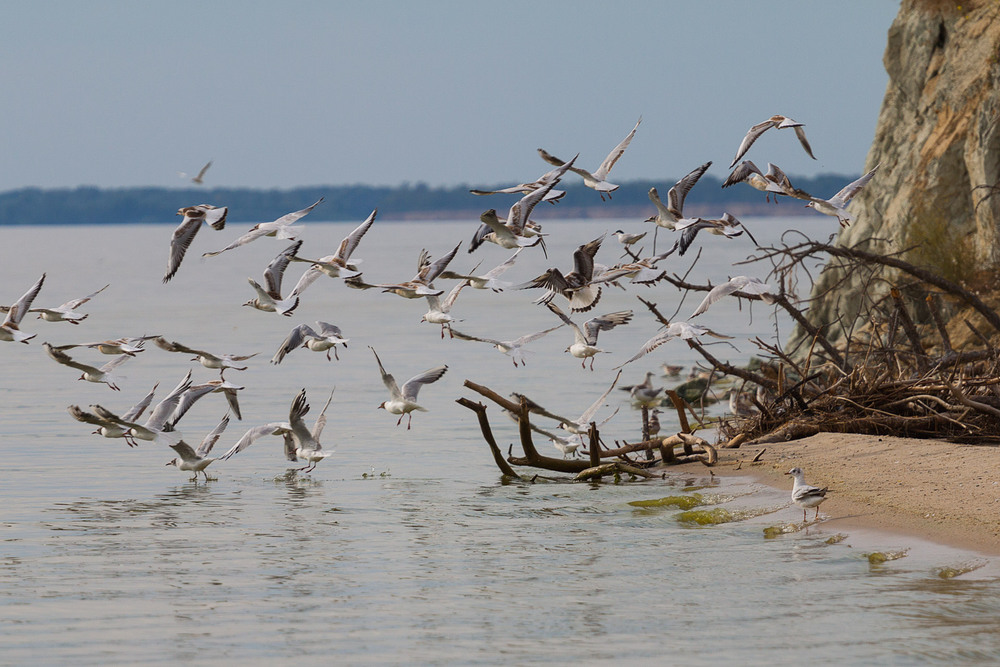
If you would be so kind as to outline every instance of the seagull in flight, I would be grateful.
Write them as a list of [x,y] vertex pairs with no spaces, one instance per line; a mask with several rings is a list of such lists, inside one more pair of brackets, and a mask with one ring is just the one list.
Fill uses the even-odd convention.
[[668,192],[668,204],[664,206],[655,187],[650,188],[648,194],[649,198],[657,208],[657,214],[646,219],[645,221],[655,223],[657,228],[662,227],[672,231],[685,219],[683,213],[684,200],[689,192],[711,165],[711,160],[696,168],[674,184]]
[[444,292],[434,288],[432,283],[445,269],[457,252],[462,243],[458,243],[454,249],[444,256],[433,262],[430,261],[430,256],[425,249],[421,251],[418,261],[418,273],[409,281],[396,284],[380,284],[372,286],[382,288],[384,292],[390,292],[409,299],[421,298],[427,296],[440,296]]
[[[593,173],[577,167],[569,167],[574,172],[581,176],[584,181],[584,185],[597,191],[604,202],[606,195],[610,200],[610,193],[618,189],[620,186],[606,181],[610,171],[623,154],[629,145],[642,119],[641,116],[635,126],[624,139],[611,151],[598,168]],[[545,161],[558,167],[565,165],[564,161],[553,156],[543,149],[539,148],[538,153]]]
[[463,280],[452,289],[443,301],[436,295],[427,295],[426,298],[429,308],[427,312],[422,316],[421,321],[441,325],[441,338],[443,339],[447,328],[452,338],[455,337],[451,333],[451,323],[457,320],[451,316],[450,312],[461,290],[469,284],[469,280]]
[[582,359],[582,367],[586,369],[586,359],[590,359],[590,368],[592,372],[595,354],[607,352],[597,348],[598,333],[609,330],[617,326],[626,324],[631,321],[633,314],[631,310],[610,313],[589,319],[584,324],[582,329],[577,325],[554,304],[546,303],[547,307],[574,331],[575,338],[574,343],[565,349],[574,357]]
[[299,297],[293,296],[283,299],[281,295],[281,285],[284,272],[304,241],[298,240],[280,253],[268,264],[263,273],[266,289],[248,276],[248,281],[257,293],[257,297],[242,304],[266,312],[276,312],[289,317],[299,304]]
[[728,281],[712,288],[694,312],[689,316],[689,320],[707,311],[711,305],[728,295],[758,295],[767,303],[774,303],[776,299],[770,287],[762,281],[756,278],[745,276],[735,276]]
[[237,363],[255,357],[258,353],[242,356],[222,354],[214,354],[185,346],[178,342],[165,340],[161,335],[153,339],[155,344],[162,349],[171,352],[177,352],[195,355],[192,361],[197,361],[206,368],[220,370],[220,378],[226,369],[231,368],[235,370],[246,370],[247,366],[238,366]]
[[569,302],[572,312],[586,312],[593,308],[600,299],[602,288],[591,283],[594,277],[594,259],[604,239],[602,236],[578,247],[574,253],[574,269],[564,275],[558,268],[551,268],[536,278],[516,286],[511,289],[545,288],[547,292],[534,303],[550,304],[556,293],[564,296]]
[[561,324],[554,327],[522,336],[512,340],[503,341],[466,334],[454,329],[451,330],[452,337],[464,340],[488,343],[504,354],[510,357],[515,367],[519,365],[526,366],[525,355],[528,351],[523,349],[526,345],[565,325]]
[[217,459],[207,457],[229,424],[229,416],[227,413],[217,426],[207,434],[196,451],[183,440],[169,446],[179,455],[167,463],[166,466],[175,466],[182,471],[194,471],[194,476],[190,479],[193,481],[197,480],[199,472],[203,474],[206,481],[210,479],[205,469]]
[[331,349],[338,361],[336,345],[343,345],[346,349],[349,339],[344,338],[340,328],[332,324],[321,321],[316,321],[316,330],[306,324],[301,324],[292,329],[275,354],[271,361],[272,364],[280,364],[286,355],[293,350],[302,347],[315,351],[326,352],[326,356],[329,362]]
[[411,428],[412,412],[416,410],[423,411],[428,411],[416,403],[418,392],[423,385],[435,382],[441,378],[448,370],[448,366],[444,365],[427,370],[407,380],[400,389],[392,375],[386,372],[374,348],[370,346],[378,364],[383,383],[390,393],[390,400],[380,404],[377,409],[384,409],[392,414],[400,415],[397,426],[401,424],[403,416],[408,416],[408,423],[407,430]]
[[[503,274],[513,266],[522,248],[518,248],[507,260],[484,274],[480,275],[467,275],[449,271],[445,271],[441,273],[440,277],[444,279],[466,280],[472,289],[490,289],[496,292],[503,291],[506,287],[510,287],[512,283],[499,280],[499,276]],[[479,265],[472,269],[471,273],[475,272]]]
[[203,253],[203,257],[216,256],[230,250],[247,244],[259,238],[266,236],[276,237],[280,239],[295,240],[302,228],[301,226],[293,226],[293,224],[309,213],[325,199],[321,197],[317,202],[303,209],[285,215],[272,222],[258,224],[253,227],[245,234],[229,245],[217,251]]
[[77,380],[85,380],[96,383],[106,383],[112,390],[119,391],[117,384],[119,378],[114,373],[115,369],[122,364],[136,355],[132,354],[121,354],[99,368],[75,361],[63,351],[54,347],[47,343],[43,343],[42,347],[51,358],[59,363],[81,371],[82,375]]
[[38,313],[38,318],[47,321],[54,322],[65,321],[75,325],[79,324],[83,320],[87,318],[89,314],[77,313],[75,309],[90,301],[94,297],[106,289],[110,285],[105,286],[94,292],[82,298],[71,300],[57,307],[51,308],[31,308],[28,312]]
[[367,219],[342,240],[337,250],[334,254],[322,257],[314,262],[303,274],[291,292],[289,298],[298,296],[322,275],[326,275],[332,278],[350,278],[362,275],[356,266],[363,261],[359,259],[351,260],[351,256],[363,237],[374,223],[377,213],[375,208]]
[[[192,183],[198,185],[202,185],[204,181],[203,180],[206,173],[213,163],[213,160],[209,160],[199,171],[198,174],[190,179]],[[185,172],[179,172],[179,177],[184,178],[189,175]]]
[[825,200],[818,198],[813,198],[806,206],[826,215],[837,217],[842,227],[848,227],[853,220],[852,216],[846,211],[846,207],[855,196],[867,185],[881,165],[881,162],[860,178],[847,185],[829,200]]
[[163,283],[169,282],[175,275],[188,249],[204,222],[216,230],[224,230],[228,208],[215,206],[207,204],[201,204],[195,206],[183,207],[177,211],[177,215],[184,216],[182,221],[174,231],[171,240],[167,270],[163,278]]
[[24,316],[30,309],[33,302],[40,290],[46,277],[44,272],[33,286],[13,305],[9,307],[4,320],[0,325],[0,341],[28,343],[29,339],[34,338],[37,334],[26,334],[19,330],[20,323]]
[[729,168],[732,169],[760,136],[766,131],[772,128],[782,129],[793,128],[797,138],[805,151],[812,159],[816,160],[805,134],[803,124],[785,116],[775,115],[765,121],[752,126],[743,139]]
[[[107,419],[86,411],[75,405],[71,405],[67,408],[71,416],[78,421],[91,424],[99,427],[92,433],[99,434],[106,438],[123,438],[130,447],[136,447],[137,443],[130,433],[130,427],[124,425],[118,421]],[[122,415],[121,422],[133,422],[138,419],[150,404],[157,388],[158,383],[142,399]]]
[[730,337],[715,333],[706,327],[691,324],[684,321],[675,321],[644,343],[641,349],[632,357],[616,368],[621,368],[647,354],[661,345],[675,338],[680,338],[686,340],[694,339],[706,334],[722,339]]

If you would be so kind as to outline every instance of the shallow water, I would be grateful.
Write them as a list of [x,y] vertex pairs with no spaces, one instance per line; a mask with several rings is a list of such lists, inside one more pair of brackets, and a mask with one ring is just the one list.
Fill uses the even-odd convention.
[[[692,664],[817,662],[829,664],[996,662],[1000,654],[1000,571],[993,559],[900,536],[858,532],[833,545],[823,525],[765,540],[762,529],[801,519],[786,493],[737,478],[711,478],[707,468],[670,474],[667,479],[586,485],[548,478],[502,481],[470,411],[455,404],[467,378],[504,392],[522,391],[559,413],[578,415],[609,385],[616,367],[657,330],[635,293],[608,288],[595,313],[634,308],[633,324],[601,334],[602,354],[591,373],[562,351],[573,339],[562,329],[531,345],[527,367],[518,369],[489,346],[440,338],[438,327],[419,322],[425,302],[354,290],[324,279],[310,287],[294,317],[284,318],[238,306],[252,296],[245,277],[255,277],[284,244],[268,239],[205,261],[199,254],[228,244],[245,226],[231,222],[222,233],[203,228],[173,283],[161,285],[169,227],[4,228],[3,302],[12,302],[45,270],[49,277],[35,305],[52,305],[112,285],[83,309],[92,315],[78,327],[25,320],[23,329],[40,334],[30,345],[1,344],[0,425],[4,483],[0,488],[0,655],[3,663],[219,663],[297,658],[311,663],[548,663],[658,660]],[[224,452],[250,425],[285,419],[292,396],[305,386],[315,414],[336,385],[323,441],[337,451],[310,474],[289,472],[278,438],[263,439],[238,456],[208,468],[216,480],[195,482],[166,463],[174,454],[147,442],[132,450],[69,418],[66,405],[99,403],[121,413],[159,381],[159,398],[192,367],[186,357],[153,348],[123,366],[122,392],[75,380],[74,371],[48,360],[39,344],[78,342],[155,332],[196,348],[233,353],[261,352],[247,371],[226,373],[242,386],[243,422],[233,421],[216,448]],[[357,251],[369,281],[409,279],[421,246],[437,257],[472,234],[469,224],[376,223]],[[526,292],[486,293],[465,289],[454,311],[464,332],[507,338],[553,325],[553,317]],[[429,412],[415,414],[411,431],[374,406],[386,398],[368,344],[400,380],[444,362],[450,373],[419,395]],[[604,231],[638,226],[630,221],[550,222],[549,261],[529,250],[510,273],[512,282],[527,280],[549,266],[570,267],[572,249]],[[764,308],[720,302],[703,318],[710,327],[737,338],[713,350],[731,362],[754,354],[749,336],[773,337],[776,324]],[[317,319],[334,322],[352,339],[339,362],[299,349],[276,367],[266,363],[292,325]],[[636,507],[628,503],[696,492],[736,520],[703,528],[681,524],[675,507]],[[730,263],[747,255],[747,245],[711,236],[695,276],[764,275]],[[224,401],[212,395],[197,404],[179,425],[187,440],[198,441],[225,413]],[[621,384],[632,384],[665,361],[689,364],[696,359],[676,341],[626,368]],[[307,222],[303,253],[328,254],[354,225]],[[623,404],[603,437],[637,439],[638,417],[614,391],[603,415]],[[828,220],[748,220],[759,242],[794,224],[825,235]],[[462,249],[454,269],[501,262],[508,254],[489,246],[469,257]],[[662,286],[638,292],[671,315],[680,298],[675,289]],[[501,446],[517,441],[513,424],[489,409]],[[905,558],[871,566],[866,553],[905,550]],[[598,259],[613,264],[618,244],[609,237]],[[955,579],[938,576],[945,567],[971,569]],[[194,365],[196,382],[214,374]],[[692,311],[698,299],[687,299],[680,316]],[[101,356],[77,350],[78,358],[95,361]],[[302,269],[289,269],[289,288]],[[669,264],[681,274],[688,261]]]

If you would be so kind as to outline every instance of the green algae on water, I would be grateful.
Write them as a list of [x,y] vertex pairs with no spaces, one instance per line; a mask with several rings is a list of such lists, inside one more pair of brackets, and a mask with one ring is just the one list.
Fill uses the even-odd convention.
[[706,504],[703,498],[700,494],[695,493],[690,495],[670,496],[657,499],[630,501],[628,504],[634,507],[649,508],[662,507],[672,507],[684,510],[688,510]]
[[690,510],[679,513],[676,518],[679,523],[691,526],[706,526],[727,523],[736,520],[734,514],[722,508],[714,508],[710,510]]
[[880,552],[873,552],[864,554],[871,565],[879,565],[886,562],[906,557],[908,550],[905,550]]

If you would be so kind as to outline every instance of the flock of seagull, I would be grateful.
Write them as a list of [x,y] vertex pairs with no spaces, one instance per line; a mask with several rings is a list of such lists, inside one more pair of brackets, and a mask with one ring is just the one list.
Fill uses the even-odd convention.
[[[537,153],[554,168],[532,181],[496,190],[472,190],[472,195],[520,194],[502,218],[495,209],[485,210],[467,248],[471,254],[488,242],[512,252],[506,260],[486,272],[458,272],[448,269],[462,247],[460,242],[435,260],[426,249],[419,252],[416,275],[398,282],[368,283],[353,254],[375,222],[377,209],[344,238],[334,253],[316,258],[303,257],[302,226],[295,224],[321,204],[323,199],[271,222],[258,224],[219,250],[202,253],[208,259],[268,237],[289,242],[262,271],[262,282],[247,277],[254,294],[243,306],[291,317],[307,289],[323,277],[341,280],[348,287],[425,300],[428,308],[421,321],[441,326],[441,338],[486,343],[508,356],[515,367],[526,365],[525,346],[565,326],[573,332],[573,342],[565,350],[593,371],[595,357],[604,351],[598,345],[599,335],[632,322],[632,310],[603,313],[578,322],[573,314],[588,313],[599,304],[604,286],[654,285],[667,274],[660,264],[674,253],[685,254],[701,230],[733,239],[747,232],[742,223],[727,212],[714,219],[684,215],[684,199],[713,163],[705,162],[671,186],[664,204],[654,187],[648,193],[656,212],[644,222],[679,235],[668,251],[644,257],[634,249],[647,232],[614,232],[624,252],[616,265],[596,262],[606,234],[581,244],[573,253],[571,269],[551,267],[535,278],[516,284],[502,279],[523,252],[542,252],[548,257],[542,226],[530,218],[539,203],[557,204],[567,193],[555,187],[571,173],[605,200],[620,187],[608,180],[611,170],[625,152],[642,122],[642,118],[592,173],[576,165],[578,155],[565,162],[540,148]],[[291,402],[287,420],[251,427],[232,447],[216,459],[209,456],[228,425],[231,414],[242,420],[237,394],[245,388],[224,378],[227,370],[240,371],[254,355],[240,356],[202,350],[157,335],[61,345],[41,344],[51,360],[81,372],[81,379],[118,389],[118,368],[144,351],[147,342],[165,351],[186,354],[208,369],[220,371],[218,379],[193,385],[190,373],[148,412],[157,386],[121,416],[95,403],[88,411],[74,404],[67,409],[72,418],[96,427],[95,434],[124,440],[131,447],[141,440],[169,446],[178,456],[166,464],[209,479],[206,469],[214,460],[227,460],[264,436],[282,437],[286,459],[306,464],[297,470],[310,471],[332,451],[319,444],[333,392],[310,429],[304,419],[310,409],[304,388]],[[765,193],[766,198],[788,197],[806,200],[813,210],[836,218],[844,227],[853,221],[845,207],[874,176],[877,166],[829,199],[817,198],[793,186],[782,170],[769,162],[766,174],[743,157],[768,129],[793,129],[807,156],[815,159],[800,122],[778,115],[752,126],[740,144],[723,187],[744,183]],[[620,377],[622,368],[670,340],[722,335],[690,322],[725,297],[755,295],[769,302],[779,296],[760,279],[738,275],[712,289],[687,319],[674,321],[650,338],[633,356],[615,369],[619,372],[609,388],[577,419],[563,418],[538,407],[541,413],[557,421],[563,436],[537,427],[565,457],[584,446],[583,434]],[[464,288],[490,291],[541,290],[535,302],[552,312],[553,326],[506,341],[459,332],[452,311]],[[88,315],[80,310],[109,286],[55,307],[33,307],[47,277],[43,274],[14,304],[0,308],[6,315],[0,327],[0,340],[28,344],[36,335],[20,328],[28,312],[47,322],[81,323]],[[228,208],[200,203],[176,211],[183,219],[172,234],[163,284],[172,281],[203,224],[217,231],[225,230]],[[389,398],[377,407],[398,416],[397,427],[405,416],[409,430],[414,411],[427,411],[417,402],[420,389],[441,379],[448,370],[447,364],[429,368],[401,384],[386,370],[375,349],[369,346]],[[338,326],[321,321],[293,326],[270,361],[278,365],[291,353],[302,348],[335,356],[349,341]],[[230,411],[196,447],[185,442],[176,426],[196,401],[211,393],[223,393]],[[654,408],[650,425],[654,435],[659,429],[657,414],[662,388],[652,386],[653,372],[647,372],[643,383],[626,388],[636,404]],[[826,491],[803,486],[801,469],[791,471],[802,497],[794,500],[802,507],[817,507]],[[91,365],[71,357],[79,348],[114,357],[102,365]],[[307,267],[291,291],[282,289],[284,272],[299,262]],[[211,161],[191,180],[201,184]],[[444,280],[457,281],[447,293],[438,285]]]

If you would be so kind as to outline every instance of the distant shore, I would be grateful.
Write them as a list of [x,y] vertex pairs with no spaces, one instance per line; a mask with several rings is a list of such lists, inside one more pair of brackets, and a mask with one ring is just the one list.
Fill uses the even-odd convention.
[[[991,555],[1000,555],[1000,447],[961,445],[943,441],[854,434],[821,433],[815,436],[789,442],[720,450],[720,462],[712,469],[716,474],[750,476],[774,487],[791,489],[791,479],[783,474],[796,465],[804,469],[808,484],[829,487],[828,499],[821,506],[820,516],[826,526],[846,531],[852,526],[911,535],[942,544],[968,549]],[[767,449],[756,464],[750,462],[761,449]]]

